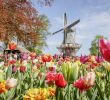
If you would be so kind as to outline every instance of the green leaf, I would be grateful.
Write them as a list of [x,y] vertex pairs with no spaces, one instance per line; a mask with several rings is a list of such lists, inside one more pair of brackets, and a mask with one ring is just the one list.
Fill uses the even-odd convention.
[[13,100],[15,93],[15,88],[12,89],[8,92],[6,93],[8,93],[7,98],[7,100]]
[[6,73],[6,79],[9,78],[11,78],[12,72],[12,67],[9,66]]
[[96,81],[96,86],[99,93],[100,99],[100,100],[104,100],[104,93],[102,93],[101,89]]
[[97,91],[99,90],[96,89],[92,96],[92,99],[90,100],[96,100],[97,95]]

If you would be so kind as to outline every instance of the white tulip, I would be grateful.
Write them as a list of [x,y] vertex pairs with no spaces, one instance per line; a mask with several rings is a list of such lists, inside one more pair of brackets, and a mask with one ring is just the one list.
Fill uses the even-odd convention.
[[14,88],[17,84],[17,79],[11,78],[9,79],[7,79],[6,82],[6,86],[9,88]]

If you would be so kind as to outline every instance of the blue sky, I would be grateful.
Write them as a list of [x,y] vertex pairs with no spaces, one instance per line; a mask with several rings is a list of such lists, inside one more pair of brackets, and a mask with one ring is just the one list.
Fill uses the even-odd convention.
[[[91,42],[97,34],[98,35],[103,35],[106,37],[110,38],[110,0],[54,0],[54,1],[51,7],[46,7],[38,5],[37,6],[36,0],[32,0],[34,1],[34,6],[38,9],[39,13],[44,14],[47,16],[50,21],[51,26],[49,30],[50,32],[54,32],[59,29],[63,27],[63,15],[65,11],[67,13],[68,23],[68,24],[73,22],[74,21],[78,19],[80,19],[80,23],[75,26],[74,28],[76,28],[76,42],[82,45],[81,49],[78,51],[77,55],[85,54],[89,54],[89,50]],[[58,53],[60,52],[56,49],[56,46],[60,45],[62,43],[63,37],[63,33],[59,33],[53,36],[48,36],[47,39],[48,48],[45,48],[44,51],[45,53],[49,53],[53,54]]]

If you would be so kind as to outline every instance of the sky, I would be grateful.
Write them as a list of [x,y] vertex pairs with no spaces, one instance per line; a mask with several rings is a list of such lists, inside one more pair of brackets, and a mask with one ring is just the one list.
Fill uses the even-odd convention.
[[[79,23],[72,29],[76,29],[76,39],[75,39],[77,43],[81,44],[81,48],[80,49],[77,53],[77,55],[81,55],[81,54],[85,55],[89,54],[89,49],[91,46],[91,42],[95,37],[97,35],[103,35],[106,37],[110,38],[110,0],[54,0],[51,7],[47,7],[39,5],[36,2],[36,0],[33,0],[33,4],[39,12],[41,14],[45,14],[48,18],[50,22],[51,26],[50,25],[49,31],[52,33],[63,27],[63,15],[66,11],[68,23],[69,24],[78,19],[80,19],[80,23]],[[54,54],[59,53],[59,52],[56,47],[60,45],[62,43],[63,39],[63,32],[61,32],[54,35],[52,35],[48,36],[46,41],[48,45],[48,47],[44,48],[44,52],[47,53]]]

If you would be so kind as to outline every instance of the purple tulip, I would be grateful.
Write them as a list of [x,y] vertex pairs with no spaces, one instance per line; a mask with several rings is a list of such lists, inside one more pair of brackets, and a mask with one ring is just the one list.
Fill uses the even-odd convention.
[[89,57],[87,56],[82,56],[81,54],[80,60],[84,65],[89,59]]
[[22,60],[27,60],[29,56],[29,54],[27,53],[21,53],[21,55],[20,55]]
[[99,56],[99,58],[97,55],[96,60],[99,64],[100,63],[104,61],[103,57]]
[[12,72],[15,73],[17,72],[17,68],[14,64],[12,67]]

